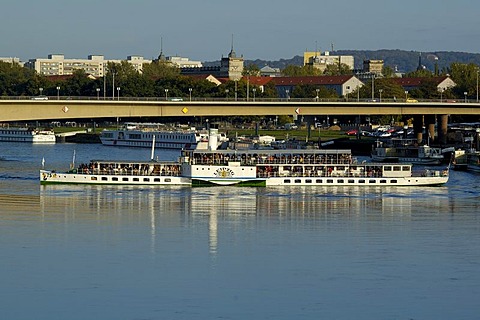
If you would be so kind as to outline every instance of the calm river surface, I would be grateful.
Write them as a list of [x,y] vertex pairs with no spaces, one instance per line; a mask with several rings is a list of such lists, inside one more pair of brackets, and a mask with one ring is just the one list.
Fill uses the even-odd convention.
[[[38,173],[43,157],[47,168],[59,170],[67,169],[75,149],[77,163],[98,159],[125,159],[148,160],[149,149],[123,149],[98,145],[59,144],[46,146],[2,142],[0,150],[0,314],[2,319],[406,319],[479,319],[480,309],[480,175],[453,171],[447,186],[431,188],[346,188],[301,187],[249,188],[225,187],[194,188],[87,186],[39,186]],[[174,159],[177,153],[157,151],[161,160]]]

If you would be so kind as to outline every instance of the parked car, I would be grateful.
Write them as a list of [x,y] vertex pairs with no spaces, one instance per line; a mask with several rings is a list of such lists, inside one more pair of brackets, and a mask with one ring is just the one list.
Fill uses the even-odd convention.
[[30,99],[32,100],[48,100],[48,97],[44,95],[38,95],[40,96],[35,96]]
[[353,129],[346,131],[345,134],[350,136],[355,135],[359,134],[358,133],[358,129]]

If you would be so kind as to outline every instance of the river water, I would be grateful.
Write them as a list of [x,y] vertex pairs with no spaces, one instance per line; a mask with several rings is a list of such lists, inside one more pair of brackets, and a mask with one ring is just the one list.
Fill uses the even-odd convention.
[[[44,158],[46,168],[60,170],[67,169],[75,149],[77,163],[97,159],[147,160],[151,150],[70,144],[42,145],[3,143],[0,147],[0,313],[2,319],[430,319],[477,319],[480,313],[480,176],[465,172],[453,172],[447,185],[440,187],[343,188],[305,187],[246,188],[230,187],[191,188],[184,187],[46,186],[39,186],[38,171]],[[158,151],[161,160],[173,160],[178,154]]]

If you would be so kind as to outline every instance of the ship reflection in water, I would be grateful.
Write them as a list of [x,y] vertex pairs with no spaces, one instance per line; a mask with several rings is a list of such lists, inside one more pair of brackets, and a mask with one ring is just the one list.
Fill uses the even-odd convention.
[[[244,230],[253,228],[256,223],[311,224],[338,219],[359,220],[378,219],[407,220],[426,213],[450,215],[455,211],[455,202],[448,198],[446,188],[438,187],[415,189],[407,187],[374,187],[368,188],[356,187],[294,187],[290,188],[280,187],[261,188],[213,187],[200,188],[178,187],[165,188],[149,187],[142,188],[121,186],[46,186],[41,188],[38,203],[42,219],[62,218],[67,223],[73,223],[77,220],[85,220],[93,222],[122,224],[134,222],[142,222],[151,234],[152,250],[155,251],[156,234],[167,227],[197,228],[202,227],[208,228],[209,250],[212,255],[217,254],[219,240],[219,222],[225,228],[224,232],[234,232],[240,228]],[[35,206],[36,199],[27,199],[31,206]],[[431,201],[423,201],[427,195]]]

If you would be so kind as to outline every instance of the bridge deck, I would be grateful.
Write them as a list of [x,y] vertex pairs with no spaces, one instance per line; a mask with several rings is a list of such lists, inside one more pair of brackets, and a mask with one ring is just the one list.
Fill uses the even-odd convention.
[[413,115],[444,114],[471,115],[480,115],[480,103],[420,102],[416,103],[394,102],[321,102],[289,101],[270,102],[256,101],[194,101],[190,102],[180,101],[143,101],[133,100],[115,101],[93,100],[0,100],[0,121],[13,121],[59,119],[102,118],[129,117],[209,116],[296,115]]

